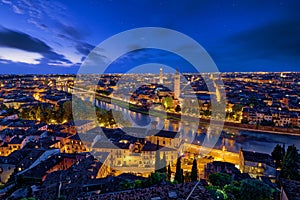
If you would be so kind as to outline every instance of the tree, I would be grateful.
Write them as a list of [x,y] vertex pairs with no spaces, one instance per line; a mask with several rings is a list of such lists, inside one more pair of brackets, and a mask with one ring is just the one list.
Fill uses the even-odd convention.
[[3,110],[7,110],[8,108],[6,105],[2,104],[0,104],[0,110],[2,111]]
[[197,160],[195,159],[194,158],[193,162],[191,174],[191,181],[197,181],[198,179],[198,173]]
[[231,184],[232,180],[232,178],[229,174],[223,173],[214,173],[209,175],[209,181],[213,186],[217,186],[222,188],[226,185]]
[[124,119],[124,116],[122,112],[120,111],[110,110],[109,113],[111,112],[111,114],[110,118],[113,118],[114,119],[114,123],[112,124],[117,124],[118,126],[125,127],[127,126],[128,127],[132,126],[131,122],[128,118]]
[[272,190],[269,186],[262,182],[258,180],[254,179],[245,179],[241,181],[240,192],[239,199],[242,200],[251,200],[255,199],[256,200],[269,200],[273,199],[273,192]]
[[155,157],[155,172],[160,172],[161,164],[160,156],[159,145],[159,141],[157,140],[156,152]]
[[155,172],[156,173],[151,173],[151,175],[141,184],[145,187],[148,187],[155,184],[159,183],[164,180],[166,179],[166,178],[165,174],[163,174]]
[[282,162],[285,154],[285,150],[283,146],[282,148],[281,145],[277,144],[274,149],[272,153],[272,157],[275,161],[275,167],[277,168],[281,168],[282,166]]
[[167,165],[166,162],[166,156],[164,152],[163,157],[160,162],[161,167],[160,172],[162,173],[166,173],[167,172],[166,165]]
[[72,116],[72,103],[69,101],[65,101],[67,102],[64,102],[62,106],[63,112],[63,121],[67,121],[71,120]]
[[44,118],[41,107],[39,105],[35,113],[35,119],[39,121],[43,121],[44,119]]
[[166,96],[168,97],[164,97],[163,100],[163,106],[166,108],[164,109],[168,109],[172,107],[173,107],[173,98],[170,96]]
[[171,175],[172,173],[170,163],[169,163],[168,167],[168,171],[167,176],[168,174],[168,180],[171,180]]
[[177,158],[176,169],[175,176],[174,180],[178,182],[179,183],[183,183],[183,180],[182,175],[183,177],[181,166],[181,157],[179,157]]
[[239,198],[240,192],[240,184],[242,184],[238,181],[233,181],[233,183],[229,185],[225,185],[223,189],[224,193],[225,191],[227,195],[228,195],[229,199],[241,199]]
[[176,113],[177,112],[180,112],[181,110],[180,104],[179,106],[178,104],[175,108]]
[[241,112],[243,108],[243,105],[239,104],[234,104],[233,108],[232,106],[232,111],[236,114],[239,112]]
[[142,181],[140,180],[135,180],[134,183],[134,188],[140,188],[142,185]]
[[282,170],[280,174],[280,177],[283,178],[295,180],[300,180],[299,165],[300,160],[297,148],[296,149],[295,145],[290,145],[292,146],[289,146],[285,155],[283,159],[282,168]]

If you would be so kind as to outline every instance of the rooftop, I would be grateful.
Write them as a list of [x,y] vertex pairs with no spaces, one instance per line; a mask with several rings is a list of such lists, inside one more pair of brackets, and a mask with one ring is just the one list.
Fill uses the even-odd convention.
[[265,163],[270,166],[275,167],[274,161],[272,157],[268,154],[263,153],[255,152],[246,151],[242,150],[245,162],[246,161],[248,161],[261,163]]
[[288,198],[288,199],[295,200],[300,200],[300,181],[289,180],[285,179],[281,179],[281,185],[283,188]]

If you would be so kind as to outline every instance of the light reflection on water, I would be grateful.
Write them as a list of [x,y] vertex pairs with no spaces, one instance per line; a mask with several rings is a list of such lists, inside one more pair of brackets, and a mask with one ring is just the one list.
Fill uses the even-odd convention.
[[[295,136],[257,132],[248,131],[232,129],[223,129],[229,133],[233,133],[237,136],[234,138],[226,138],[220,137],[216,143],[215,148],[220,149],[225,146],[228,151],[238,152],[241,147],[245,150],[252,151],[268,153],[270,154],[276,145],[277,144],[285,144],[286,147],[293,144],[300,150],[300,136]],[[203,129],[196,130],[192,128],[197,126],[194,124],[183,124],[179,121],[159,118],[160,117],[154,117],[140,113],[135,112],[121,107],[120,106],[107,103],[97,100],[95,105],[106,110],[112,109],[117,111],[121,111],[125,116],[129,117],[132,121],[134,126],[149,128],[151,121],[158,121],[157,129],[163,129],[173,131],[181,130],[182,133],[188,135],[188,139],[189,137],[194,136],[196,141],[198,141],[202,144],[207,134]]]

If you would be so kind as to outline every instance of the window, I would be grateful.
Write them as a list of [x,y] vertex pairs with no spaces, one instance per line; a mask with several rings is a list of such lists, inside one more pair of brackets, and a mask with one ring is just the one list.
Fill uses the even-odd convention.
[[262,167],[262,163],[258,163],[258,167]]

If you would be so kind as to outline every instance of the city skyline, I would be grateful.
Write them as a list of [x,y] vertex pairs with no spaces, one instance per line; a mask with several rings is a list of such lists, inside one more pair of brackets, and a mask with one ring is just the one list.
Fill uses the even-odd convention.
[[135,199],[155,200],[164,199],[194,199],[217,200],[224,199],[253,200],[285,200],[300,199],[300,116],[300,1],[294,0],[255,1],[227,0],[85,0],[0,0],[0,199],[18,199],[27,200],[50,199],[78,200]]

